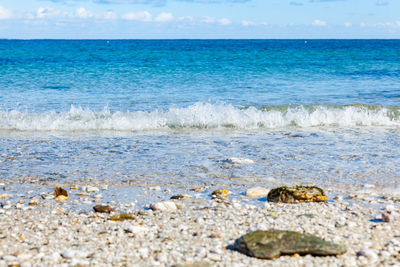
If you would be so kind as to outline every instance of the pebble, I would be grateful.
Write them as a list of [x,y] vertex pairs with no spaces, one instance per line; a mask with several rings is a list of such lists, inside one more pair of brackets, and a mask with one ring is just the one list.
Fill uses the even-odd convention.
[[171,201],[164,201],[160,202],[157,203],[153,204],[152,204],[150,208],[153,210],[164,211],[173,211],[177,210],[177,207],[175,202]]
[[65,249],[61,254],[62,257],[65,258],[86,258],[88,257],[90,253],[87,252],[87,251],[71,249]]
[[246,192],[246,197],[253,198],[259,198],[266,197],[268,195],[269,191],[268,189],[261,187],[255,187],[248,189]]
[[129,226],[129,227],[125,229],[125,232],[131,233],[136,235],[139,234],[143,234],[149,232],[150,229],[148,227],[135,225],[133,225]]
[[365,248],[362,248],[357,254],[357,256],[363,256],[367,258],[371,261],[376,261],[378,259],[378,255],[377,254],[374,250]]
[[230,157],[232,158],[228,158],[224,161],[231,164],[255,164],[255,161],[250,159],[242,158]]
[[98,193],[100,191],[98,187],[90,186],[83,186],[82,189],[82,191],[89,193]]

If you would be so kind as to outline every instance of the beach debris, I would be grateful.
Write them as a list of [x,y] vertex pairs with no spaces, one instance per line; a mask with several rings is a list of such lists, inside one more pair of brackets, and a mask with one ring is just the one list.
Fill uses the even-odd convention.
[[224,160],[225,163],[232,164],[255,164],[255,161],[250,159],[242,158],[230,157],[232,158],[228,158]]
[[180,195],[175,195],[170,198],[172,200],[188,200],[192,198],[192,196],[187,194],[178,194]]
[[246,192],[246,197],[251,198],[259,198],[266,197],[268,194],[268,189],[261,187],[252,187],[254,188],[249,188]]
[[57,197],[61,195],[68,197],[68,194],[66,190],[60,187],[55,187],[54,189],[54,193],[56,197]]
[[132,220],[136,220],[136,217],[134,215],[126,213],[122,213],[124,214],[117,214],[110,217],[109,220],[113,221],[117,221]]
[[229,191],[225,189],[221,189],[223,190],[217,190],[213,191],[211,195],[212,195],[212,199],[219,199],[224,200],[228,199],[229,195]]
[[71,191],[72,190],[76,190],[79,189],[79,186],[75,185],[74,185],[70,186]]
[[301,202],[322,202],[330,199],[324,195],[324,191],[321,188],[313,186],[298,186],[288,187],[284,186],[273,189],[269,192],[267,197],[270,202],[298,203]]
[[93,206],[94,211],[100,213],[110,213],[115,210],[115,209],[107,205],[97,205]]
[[3,193],[4,194],[0,194],[0,199],[4,199],[9,198],[9,194]]
[[274,259],[279,257],[282,255],[291,255],[296,254],[303,255],[310,254],[316,256],[333,256],[342,254],[346,252],[346,247],[334,243],[328,242],[316,236],[292,231],[273,230],[267,231],[262,231],[258,230],[258,231],[251,232],[241,237],[235,241],[234,249],[251,257],[254,257],[262,259]]
[[56,201],[60,202],[70,199],[71,197],[66,196],[62,195],[60,195],[56,197],[55,198]]
[[178,208],[175,202],[171,201],[163,201],[155,203],[150,206],[151,209],[156,211],[174,211],[178,209]]

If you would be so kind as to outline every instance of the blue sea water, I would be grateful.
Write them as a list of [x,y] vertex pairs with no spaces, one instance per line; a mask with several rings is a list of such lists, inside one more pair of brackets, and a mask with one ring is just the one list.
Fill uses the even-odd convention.
[[[273,183],[279,184],[312,183],[339,187],[360,186],[367,183],[386,188],[400,188],[400,40],[0,40],[0,180],[16,180],[25,176],[37,176],[43,181],[80,181],[89,179],[114,183],[144,184],[216,184],[233,185]],[[230,164],[228,158],[249,159],[254,162]]]

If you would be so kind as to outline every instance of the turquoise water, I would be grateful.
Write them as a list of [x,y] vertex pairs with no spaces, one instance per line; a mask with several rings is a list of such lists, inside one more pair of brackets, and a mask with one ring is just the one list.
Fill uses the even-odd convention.
[[[37,176],[46,181],[79,181],[83,179],[105,180],[111,183],[201,184],[296,183],[302,182],[340,186],[371,184],[393,188],[400,187],[400,40],[89,40],[0,40],[0,179],[15,180],[25,176]],[[227,166],[226,158],[249,158],[255,163],[249,164],[238,163]]]

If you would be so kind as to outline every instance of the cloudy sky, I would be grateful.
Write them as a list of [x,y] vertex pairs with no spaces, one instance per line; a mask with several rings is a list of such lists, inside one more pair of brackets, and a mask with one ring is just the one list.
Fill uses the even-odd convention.
[[104,39],[123,38],[143,38],[147,39],[158,38],[400,38],[400,0],[0,0],[0,38],[69,38],[100,38]]

